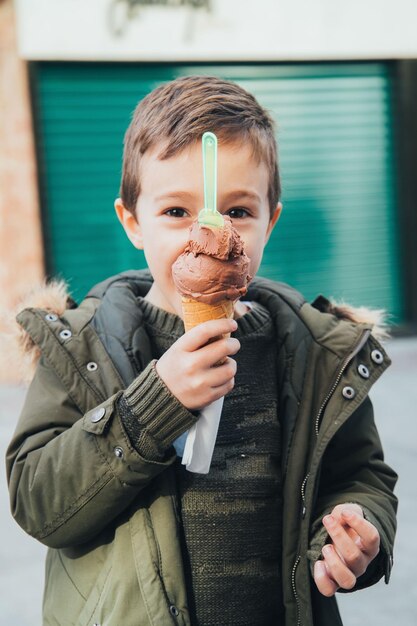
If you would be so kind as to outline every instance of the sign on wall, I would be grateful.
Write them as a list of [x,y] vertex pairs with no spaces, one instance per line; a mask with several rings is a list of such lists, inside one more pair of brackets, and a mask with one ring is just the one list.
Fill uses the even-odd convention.
[[108,22],[110,32],[117,36],[123,36],[134,21],[142,18],[144,10],[150,7],[182,8],[186,8],[190,9],[184,32],[186,39],[191,41],[193,36],[193,16],[192,11],[200,9],[204,9],[209,12],[212,8],[212,0],[112,0],[109,5],[108,10]]
[[254,61],[410,58],[417,56],[417,38],[415,34],[417,19],[417,3],[413,0],[384,0],[382,9],[381,0],[281,0],[137,0],[24,0],[16,0],[20,54],[28,60],[191,61]]

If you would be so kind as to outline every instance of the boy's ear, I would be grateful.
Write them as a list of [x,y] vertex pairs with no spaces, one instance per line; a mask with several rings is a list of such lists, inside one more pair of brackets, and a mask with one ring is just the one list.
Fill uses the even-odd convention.
[[269,222],[265,238],[265,246],[268,241],[272,231],[281,214],[282,210],[282,203],[278,202],[278,203],[274,212]]
[[138,249],[143,249],[143,238],[141,229],[135,215],[125,207],[121,199],[117,198],[115,201],[114,205],[117,216],[132,244]]

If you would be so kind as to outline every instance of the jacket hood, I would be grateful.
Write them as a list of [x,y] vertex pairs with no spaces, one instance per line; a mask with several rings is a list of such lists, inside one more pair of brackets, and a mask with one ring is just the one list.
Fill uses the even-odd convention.
[[[40,350],[26,331],[15,319],[17,314],[24,309],[41,309],[61,317],[67,309],[77,307],[70,295],[67,284],[63,281],[54,280],[49,282],[45,281],[28,292],[12,313],[2,314],[2,325],[5,330],[2,339],[3,345],[0,354],[0,359],[9,361],[16,365],[21,382],[29,382],[32,378],[38,361],[40,357]],[[384,341],[390,336],[387,324],[387,313],[381,309],[372,309],[365,307],[355,307],[344,302],[328,299],[323,296],[318,296],[311,305],[322,312],[332,314],[338,319],[350,321],[356,323],[365,323],[372,326],[372,335],[379,341]],[[0,363],[0,371],[7,371],[7,363]],[[94,288],[90,293],[92,296],[96,295]]]
[[22,310],[30,308],[41,309],[62,316],[68,308],[75,304],[69,295],[68,286],[64,281],[53,280],[49,282],[45,281],[36,286],[27,293],[13,310],[0,313],[2,330],[0,356],[0,372],[7,372],[12,366],[18,374],[18,382],[28,383],[32,378],[41,353],[38,347],[26,331],[16,320],[17,314]]
[[389,314],[383,309],[372,309],[364,306],[356,307],[345,302],[332,299],[328,299],[321,295],[312,302],[312,306],[320,311],[334,315],[337,319],[352,321],[350,322],[368,324],[372,326],[372,335],[379,341],[384,341],[389,339],[390,335],[387,318]]

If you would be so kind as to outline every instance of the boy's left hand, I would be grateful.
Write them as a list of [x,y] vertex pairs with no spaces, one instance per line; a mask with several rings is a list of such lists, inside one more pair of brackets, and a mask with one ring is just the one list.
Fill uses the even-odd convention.
[[314,580],[320,592],[327,597],[333,596],[338,588],[351,589],[355,586],[357,578],[364,573],[370,563],[379,552],[380,538],[378,531],[374,525],[364,519],[363,512],[359,505],[350,503],[335,506],[330,515],[323,517],[323,523],[333,543],[325,545],[322,550],[323,559],[316,562],[314,568]]

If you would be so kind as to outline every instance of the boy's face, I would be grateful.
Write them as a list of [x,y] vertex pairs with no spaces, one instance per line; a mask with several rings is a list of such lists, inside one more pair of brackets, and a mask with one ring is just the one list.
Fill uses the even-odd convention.
[[[166,160],[157,159],[161,145],[145,153],[141,161],[141,192],[136,205],[136,218],[124,208],[120,200],[116,200],[115,207],[119,218],[129,238],[138,249],[143,249],[154,283],[147,297],[153,303],[167,311],[181,315],[181,298],[175,289],[170,268],[187,244],[189,228],[204,205],[204,198],[201,141]],[[238,144],[218,145],[218,211],[229,216],[245,244],[245,250],[250,259],[250,275],[255,276],[261,262],[264,247],[283,207],[279,203],[271,219],[267,195],[268,185],[268,172],[265,163],[256,163],[248,146]]]

